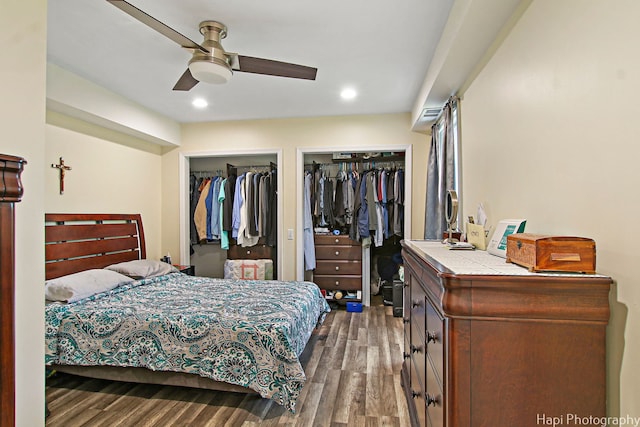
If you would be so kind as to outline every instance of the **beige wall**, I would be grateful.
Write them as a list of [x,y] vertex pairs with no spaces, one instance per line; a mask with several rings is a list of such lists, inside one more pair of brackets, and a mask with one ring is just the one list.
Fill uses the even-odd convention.
[[24,197],[15,207],[16,217],[15,273],[16,283],[15,299],[16,367],[16,425],[28,427],[44,425],[44,317],[42,287],[44,280],[44,238],[42,226],[43,205],[44,201],[43,190],[45,91],[46,57],[46,2],[42,0],[1,1],[0,4],[0,84],[0,128],[2,133],[0,153],[24,157],[28,162],[23,173]]
[[[640,181],[638,99],[640,88],[640,58],[638,54],[640,3],[634,0],[601,1],[597,0],[539,0],[533,2],[501,47],[463,96],[461,107],[462,119],[463,192],[466,215],[474,214],[478,203],[484,202],[492,225],[502,218],[527,217],[527,231],[533,232],[592,237],[597,243],[597,269],[615,280],[610,300],[612,310],[607,343],[609,413],[615,416],[640,416],[640,371],[637,366],[640,355],[640,290],[635,270],[640,261],[635,244],[640,236],[633,222],[634,214],[640,211],[640,195],[636,187]],[[625,219],[631,214],[631,224]]]
[[[179,196],[180,192],[178,178],[180,154],[211,152],[230,152],[234,150],[282,150],[282,160],[279,177],[284,183],[282,198],[283,208],[281,233],[288,229],[296,229],[297,210],[301,209],[302,203],[297,197],[297,185],[301,177],[296,176],[296,156],[298,147],[335,147],[337,151],[352,150],[367,147],[398,145],[403,146],[412,145],[414,162],[412,182],[413,188],[412,237],[421,237],[423,233],[425,170],[427,151],[427,136],[410,131],[410,114],[369,115],[314,118],[204,123],[183,125],[182,146],[165,154],[162,161],[163,221],[162,247],[174,254],[179,254]],[[283,262],[282,279],[295,279],[296,264],[296,241],[283,239],[283,260],[291,260],[295,262]]]
[[[148,258],[160,259],[161,255],[160,241],[162,213],[160,209],[161,187],[161,150],[159,146],[49,111],[47,117],[45,157],[49,163],[45,167],[45,212],[62,213],[141,213],[144,224]],[[59,195],[59,173],[49,165],[56,162],[61,156],[72,169],[66,173],[64,195]]]

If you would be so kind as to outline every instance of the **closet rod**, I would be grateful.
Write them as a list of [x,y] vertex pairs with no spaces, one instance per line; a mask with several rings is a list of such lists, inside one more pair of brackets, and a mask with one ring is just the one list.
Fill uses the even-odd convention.
[[[237,174],[237,169],[268,169],[272,171],[277,170],[277,166],[273,163],[269,165],[258,165],[236,166],[230,166],[234,169],[233,174]],[[215,176],[219,176],[223,175],[224,171],[223,169],[218,169],[214,171],[210,170],[201,171],[193,170],[189,173],[193,174],[206,175]],[[232,174],[229,168],[227,168],[227,176]]]
[[270,170],[275,170],[277,169],[277,165],[275,163],[271,163],[267,165],[250,165],[234,166],[234,168],[239,169],[263,169],[267,168]]

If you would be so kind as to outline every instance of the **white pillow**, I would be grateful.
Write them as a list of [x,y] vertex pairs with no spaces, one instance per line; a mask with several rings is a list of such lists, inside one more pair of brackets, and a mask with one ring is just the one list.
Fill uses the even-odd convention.
[[119,285],[135,281],[131,278],[113,271],[98,269],[92,269],[49,280],[45,282],[45,296],[47,300],[73,302],[93,295],[99,293],[108,291],[115,288]]
[[179,270],[172,265],[164,262],[150,259],[144,259],[142,260],[136,260],[115,264],[105,267],[105,269],[117,272],[136,279],[148,278],[168,274],[174,272],[179,272]]

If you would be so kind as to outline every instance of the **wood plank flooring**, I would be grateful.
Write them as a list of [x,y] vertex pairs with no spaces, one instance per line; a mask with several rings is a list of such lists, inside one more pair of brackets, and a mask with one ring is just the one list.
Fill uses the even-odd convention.
[[375,298],[371,307],[364,307],[363,313],[350,313],[341,308],[334,309],[327,317],[323,325],[315,331],[301,358],[308,379],[297,403],[296,414],[292,414],[273,402],[255,395],[166,386],[146,385],[83,378],[60,373],[47,380],[46,399],[51,412],[45,424],[50,427],[109,426],[199,426],[252,427],[256,426],[301,427],[317,426],[338,427],[376,427],[380,426],[403,427],[410,425],[408,411],[400,383],[403,335],[401,318],[393,317],[392,307],[381,305]]

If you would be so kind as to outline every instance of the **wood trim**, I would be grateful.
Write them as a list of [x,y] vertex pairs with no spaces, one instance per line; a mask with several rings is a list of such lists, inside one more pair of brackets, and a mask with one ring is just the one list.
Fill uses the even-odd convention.
[[15,331],[14,318],[15,308],[14,304],[15,290],[15,250],[14,246],[15,236],[15,227],[14,222],[15,216],[14,203],[20,201],[23,193],[23,189],[20,177],[23,167],[27,163],[23,158],[0,154],[0,313],[0,427],[13,427],[15,423]]

